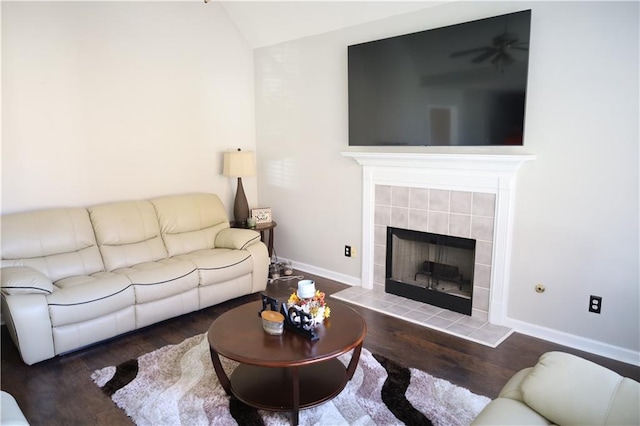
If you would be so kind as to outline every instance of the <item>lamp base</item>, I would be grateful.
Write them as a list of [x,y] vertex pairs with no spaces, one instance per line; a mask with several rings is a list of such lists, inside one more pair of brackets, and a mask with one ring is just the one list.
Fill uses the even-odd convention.
[[234,215],[235,223],[243,227],[246,227],[248,216],[249,218],[249,208],[248,204],[244,190],[241,177],[238,177],[237,184],[237,190],[235,198],[234,207]]

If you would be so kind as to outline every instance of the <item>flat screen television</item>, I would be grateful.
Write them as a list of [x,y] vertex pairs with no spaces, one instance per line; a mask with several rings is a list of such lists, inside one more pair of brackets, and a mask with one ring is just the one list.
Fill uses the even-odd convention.
[[395,37],[348,46],[349,146],[476,146],[523,145],[529,50],[531,10],[523,11]]

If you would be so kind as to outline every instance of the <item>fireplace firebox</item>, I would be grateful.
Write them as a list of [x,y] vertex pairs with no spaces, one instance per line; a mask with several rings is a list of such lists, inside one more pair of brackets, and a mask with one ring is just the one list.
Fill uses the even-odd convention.
[[390,293],[471,316],[476,241],[471,239],[391,227],[387,227],[385,292]]

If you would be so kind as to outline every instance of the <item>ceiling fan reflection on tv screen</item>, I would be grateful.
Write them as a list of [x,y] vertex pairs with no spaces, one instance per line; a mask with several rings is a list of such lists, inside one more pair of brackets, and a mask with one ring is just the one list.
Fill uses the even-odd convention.
[[348,46],[349,146],[498,146],[523,144],[531,19],[531,10],[518,12],[390,38]]

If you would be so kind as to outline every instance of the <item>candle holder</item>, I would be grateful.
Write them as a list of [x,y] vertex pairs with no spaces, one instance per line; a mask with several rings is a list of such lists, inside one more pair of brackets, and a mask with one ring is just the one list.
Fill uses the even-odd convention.
[[266,310],[278,311],[278,305],[280,305],[280,312],[284,317],[284,328],[292,331],[312,341],[317,341],[319,337],[315,330],[315,324],[313,316],[309,313],[303,311],[295,306],[289,306],[285,303],[280,303],[275,299],[263,294],[262,297],[262,308],[258,313],[262,318],[262,312]]

